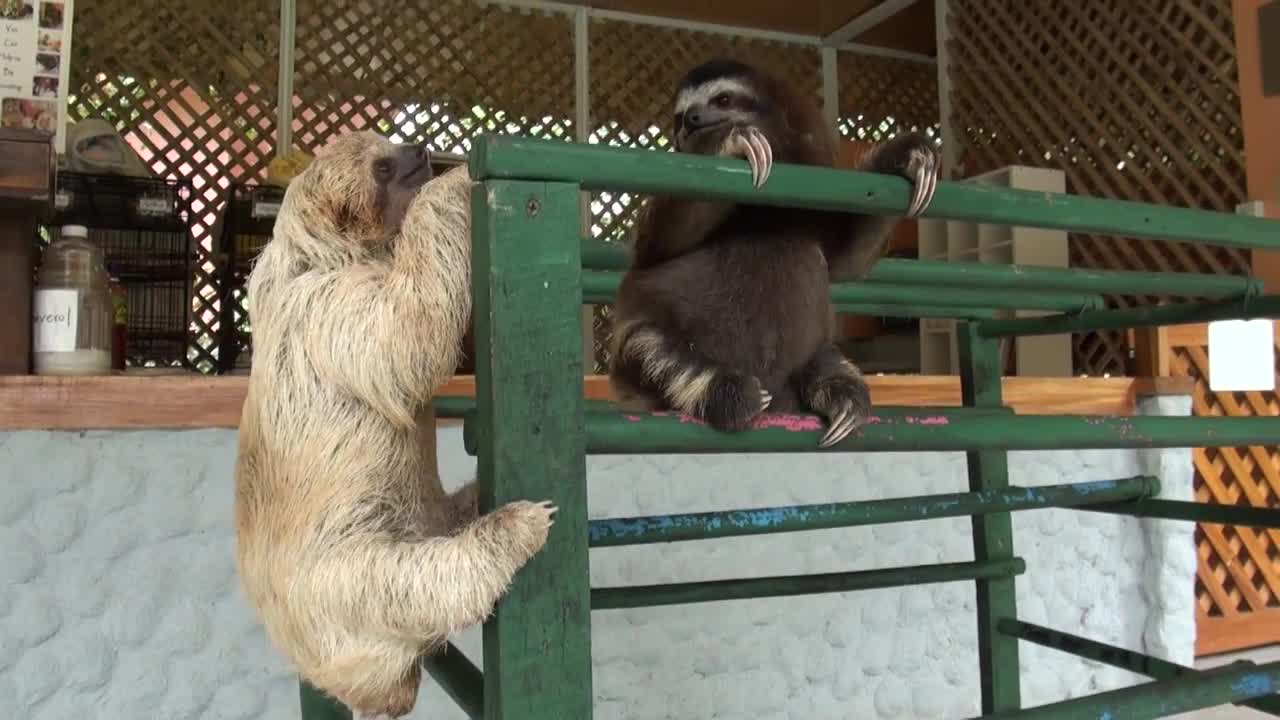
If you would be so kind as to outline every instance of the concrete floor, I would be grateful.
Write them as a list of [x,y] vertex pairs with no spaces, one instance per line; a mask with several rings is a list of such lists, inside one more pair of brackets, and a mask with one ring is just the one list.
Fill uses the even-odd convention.
[[[1184,720],[1252,720],[1273,717],[1251,709],[1233,706],[1220,707],[1172,716],[1171,719]],[[1280,660],[1280,646],[1272,646],[1244,652],[1210,657],[1196,663],[1198,669],[1212,668],[1234,661],[1244,659],[1252,660],[1260,664]]]

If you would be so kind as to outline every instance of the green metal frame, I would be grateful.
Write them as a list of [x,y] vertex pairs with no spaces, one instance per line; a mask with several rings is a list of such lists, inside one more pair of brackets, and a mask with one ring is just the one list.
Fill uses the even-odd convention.
[[[1010,485],[1008,450],[1222,446],[1274,443],[1280,435],[1280,418],[1013,416],[1001,398],[999,342],[1005,337],[1280,315],[1280,296],[1266,296],[1256,278],[1164,273],[1108,272],[894,260],[881,261],[865,283],[833,285],[832,298],[841,312],[964,319],[959,328],[963,408],[878,408],[868,423],[831,451],[966,451],[970,491],[927,497],[587,521],[585,456],[592,453],[817,452],[823,423],[811,416],[768,416],[752,431],[730,435],[675,415],[623,413],[608,403],[584,401],[579,305],[610,302],[628,258],[618,247],[581,238],[581,191],[653,192],[786,206],[901,214],[911,192],[907,180],[873,173],[777,165],[767,186],[755,190],[745,161],[498,136],[479,137],[471,153],[477,398],[437,398],[438,416],[463,418],[465,447],[478,458],[482,512],[514,499],[552,500],[561,508],[546,547],[524,568],[484,629],[484,675],[453,647],[424,661],[428,671],[471,717],[487,720],[589,720],[592,716],[590,611],[964,581],[975,582],[983,713],[985,718],[1151,718],[1231,702],[1280,715],[1280,666],[1239,663],[1205,673],[1018,621],[1013,579],[1026,568],[1012,546],[1011,513],[1050,507],[1147,517],[1280,528],[1280,511],[1160,500],[1158,478],[1140,477],[1037,488]],[[588,548],[813,530],[956,516],[973,518],[974,561],[820,575],[592,589],[588,572]],[[1237,215],[1060,194],[1033,193],[941,181],[926,217],[1280,250],[1280,223]],[[1036,643],[1148,675],[1152,683],[1033,708],[1021,706],[1018,643]],[[1178,296],[1176,304],[1122,310],[1105,310],[1100,295]],[[304,683],[301,692],[304,720],[350,718]],[[1047,309],[1052,315],[998,320],[995,310]]]

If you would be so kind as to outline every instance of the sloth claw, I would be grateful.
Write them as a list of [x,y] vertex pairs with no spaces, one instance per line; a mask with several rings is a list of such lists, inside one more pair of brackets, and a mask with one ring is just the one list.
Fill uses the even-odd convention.
[[724,154],[741,156],[745,158],[751,167],[753,188],[760,188],[770,175],[773,163],[773,155],[771,145],[765,135],[756,128],[749,127],[734,128],[726,139],[722,150]]
[[833,417],[828,430],[820,442],[820,447],[824,449],[831,447],[841,442],[861,424],[861,419],[852,407],[846,407]]
[[931,203],[937,186],[938,166],[936,152],[930,147],[923,147],[910,150],[906,174],[913,183],[914,191],[907,212],[907,217],[914,218],[923,213]]
[[832,378],[825,383],[819,392],[815,393],[816,404],[812,409],[827,419],[828,428],[820,442],[820,448],[825,449],[838,444],[864,424],[870,414],[871,405],[869,389],[862,377],[850,377]]

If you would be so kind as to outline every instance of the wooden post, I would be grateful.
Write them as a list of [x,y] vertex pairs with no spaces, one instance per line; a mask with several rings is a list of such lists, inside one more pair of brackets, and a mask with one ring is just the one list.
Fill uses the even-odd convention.
[[519,573],[484,628],[484,720],[590,720],[592,712],[590,586],[588,555],[582,334],[579,309],[582,301],[579,184],[487,179],[472,188],[473,288],[477,364],[478,474],[481,513],[516,500],[551,501],[560,508],[546,544]]
[[[1280,122],[1280,94],[1268,96],[1264,93],[1262,71],[1262,29],[1258,20],[1264,7],[1275,6],[1280,0],[1232,0],[1233,7],[1245,160],[1249,200],[1263,201],[1266,217],[1280,217],[1280,135],[1274,130]],[[1280,288],[1280,251],[1252,250],[1252,273],[1266,282],[1269,292]]]

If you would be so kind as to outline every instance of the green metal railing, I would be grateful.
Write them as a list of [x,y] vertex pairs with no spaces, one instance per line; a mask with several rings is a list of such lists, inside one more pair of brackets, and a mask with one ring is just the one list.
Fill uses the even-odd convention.
[[[1279,715],[1280,666],[1243,663],[1204,672],[1020,622],[1013,581],[1026,567],[1013,548],[1011,513],[1049,508],[1280,528],[1280,511],[1161,500],[1157,478],[1141,477],[1044,487],[1012,487],[1008,477],[1009,450],[1226,446],[1274,443],[1280,438],[1280,418],[1014,416],[1002,403],[999,343],[1005,337],[1280,315],[1280,296],[1266,296],[1256,279],[1177,273],[1104,272],[884,259],[863,283],[833,285],[831,296],[840,312],[964,319],[958,330],[963,408],[876,408],[874,418],[831,451],[965,451],[970,491],[937,496],[587,521],[585,456],[592,453],[817,452],[823,424],[814,416],[770,417],[755,430],[728,435],[676,415],[622,413],[608,403],[584,401],[580,305],[610,302],[629,259],[618,247],[579,238],[581,191],[653,192],[785,206],[901,214],[911,189],[905,179],[868,173],[779,164],[764,188],[754,189],[744,161],[495,136],[479,137],[471,153],[476,371],[476,398],[437,398],[437,414],[464,419],[464,445],[478,460],[482,510],[520,499],[551,499],[561,508],[546,547],[524,567],[484,628],[484,676],[454,647],[425,661],[427,669],[470,716],[487,720],[589,720],[592,716],[590,612],[598,610],[966,581],[976,585],[983,718],[1151,718],[1231,702]],[[591,588],[588,570],[589,548],[849,527],[954,516],[972,517],[975,557],[969,562],[818,575],[635,587]],[[999,189],[971,183],[940,182],[926,217],[1251,248],[1280,249],[1280,223],[1236,215],[1067,195]],[[1019,642],[1032,642],[1148,675],[1152,684],[1024,709],[1019,686]],[[1179,298],[1159,307],[1109,311],[1100,301],[1101,294]],[[350,717],[303,685],[305,719]],[[1022,319],[997,319],[995,309],[1046,309],[1051,315]]]

